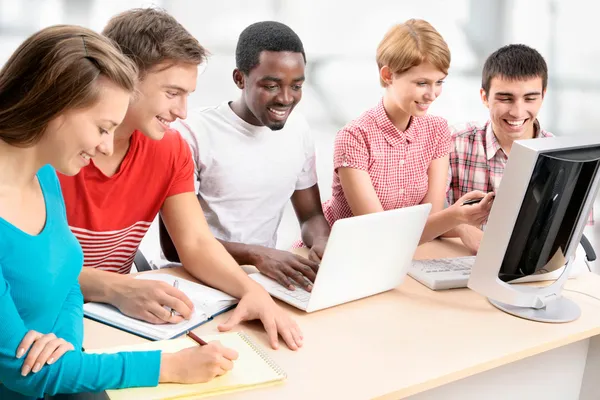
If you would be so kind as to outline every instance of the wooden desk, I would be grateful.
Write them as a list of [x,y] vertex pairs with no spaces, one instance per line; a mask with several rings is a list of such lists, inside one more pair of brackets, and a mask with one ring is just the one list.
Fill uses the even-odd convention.
[[[305,346],[295,353],[282,346],[277,352],[269,348],[266,335],[259,323],[245,324],[239,327],[255,338],[288,374],[289,378],[284,384],[220,397],[224,399],[365,399],[400,399],[427,391],[413,399],[454,398],[443,391],[453,382],[459,384],[457,399],[492,399],[496,390],[486,386],[475,388],[464,378],[480,376],[487,371],[502,371],[502,366],[515,365],[521,360],[573,344],[577,346],[569,354],[579,354],[575,362],[583,365],[578,376],[570,377],[581,387],[583,378],[589,338],[600,334],[600,301],[577,293],[565,292],[565,296],[574,299],[583,310],[579,320],[566,324],[544,324],[516,318],[496,309],[483,297],[468,289],[434,292],[408,277],[398,289],[365,299],[309,314],[280,303],[294,315],[305,335]],[[86,319],[84,347],[92,349],[139,342],[143,339]],[[455,241],[443,240],[422,245],[417,252],[417,258],[451,257],[465,255],[465,249]],[[504,370],[503,386],[515,385],[515,391],[526,384],[532,368],[539,369],[555,361],[543,360],[532,365],[530,360],[525,369]],[[600,276],[587,274],[568,283],[567,288],[581,291],[600,298]],[[198,335],[215,333],[217,324],[228,317],[228,313],[194,330]],[[570,388],[551,389],[560,383],[557,379],[544,382],[553,394]],[[170,273],[189,278],[183,269],[172,269]],[[600,345],[589,347],[600,354]],[[556,355],[561,362],[566,357],[561,353]],[[505,382],[513,378],[521,381]]]

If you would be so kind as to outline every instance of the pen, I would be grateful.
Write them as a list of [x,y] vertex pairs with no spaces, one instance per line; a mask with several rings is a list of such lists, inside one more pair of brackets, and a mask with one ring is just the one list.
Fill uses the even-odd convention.
[[192,332],[187,330],[186,335],[189,337],[201,346],[207,345],[207,343],[199,337]]
[[[177,279],[175,279],[173,283],[173,287],[177,289],[178,289],[179,284]],[[174,315],[174,310],[171,308],[170,314],[171,312],[171,317],[175,316]]]

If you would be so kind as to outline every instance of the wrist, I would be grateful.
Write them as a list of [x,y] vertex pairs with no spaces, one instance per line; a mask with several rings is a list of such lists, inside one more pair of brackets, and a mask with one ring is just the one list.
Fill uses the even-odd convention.
[[108,284],[105,291],[105,302],[109,304],[118,304],[121,299],[129,290],[132,278],[132,277],[119,274],[114,274],[115,276],[111,277],[110,282],[107,282]]
[[174,359],[176,358],[175,354],[167,353],[161,353],[160,369],[159,376],[159,383],[175,382],[177,381],[176,376],[175,368],[177,364]]

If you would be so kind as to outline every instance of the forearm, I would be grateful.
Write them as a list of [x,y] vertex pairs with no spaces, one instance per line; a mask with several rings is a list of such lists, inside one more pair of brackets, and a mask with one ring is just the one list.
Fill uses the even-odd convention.
[[455,238],[457,237],[462,239],[466,236],[476,232],[480,230],[480,229],[471,225],[465,224],[461,224],[448,231],[441,236],[451,238]]
[[122,291],[123,286],[127,280],[132,279],[131,276],[100,270],[93,268],[88,268],[84,267],[81,272],[79,278],[79,282],[84,299],[87,302],[99,302],[111,304],[114,304],[117,294]]
[[57,337],[62,338],[72,344],[76,349],[81,347],[83,339],[83,297],[78,283],[76,281],[66,298],[53,330]]
[[[184,245],[182,249],[178,249],[183,266],[190,274],[208,285],[223,291],[235,297],[241,298],[246,292],[259,286],[252,280],[251,280],[224,246],[217,240],[213,238],[207,238],[193,245]],[[236,247],[239,252],[240,260],[246,257],[246,249],[243,248],[251,246],[231,242],[227,244]]]
[[325,218],[322,214],[312,217],[303,223],[301,227],[301,236],[304,243],[309,248],[313,246],[316,241],[323,240],[327,240],[330,234],[330,228],[329,224]]
[[234,242],[230,242],[219,239],[217,239],[218,241],[238,264],[243,265],[253,264],[253,259],[252,252],[253,246],[242,243]]
[[452,209],[448,208],[430,215],[427,221],[421,237],[420,244],[430,241],[449,232],[458,226],[459,220],[455,216]]

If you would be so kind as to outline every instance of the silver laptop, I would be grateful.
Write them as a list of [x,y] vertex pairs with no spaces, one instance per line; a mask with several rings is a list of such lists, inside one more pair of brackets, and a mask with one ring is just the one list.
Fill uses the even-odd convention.
[[430,203],[339,220],[334,223],[328,242],[312,291],[308,292],[298,287],[292,291],[279,284],[275,281],[259,273],[251,274],[250,277],[263,286],[272,296],[308,312],[316,311],[383,292],[395,288],[404,280],[418,244],[431,208]]

